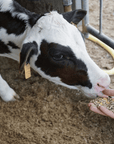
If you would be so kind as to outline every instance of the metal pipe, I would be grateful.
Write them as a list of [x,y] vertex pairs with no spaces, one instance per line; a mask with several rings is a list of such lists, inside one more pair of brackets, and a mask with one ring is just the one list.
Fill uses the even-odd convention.
[[89,33],[96,37],[109,46],[114,49],[114,40],[113,40],[107,36],[102,33],[100,34],[98,30],[97,30],[93,27],[89,25],[86,27],[86,28]]
[[72,0],[63,0],[63,5],[66,6],[72,5]]
[[[95,37],[90,34],[89,35],[88,39],[98,44],[102,47],[107,51],[109,52],[113,59],[114,59],[114,50],[110,47]],[[104,70],[107,74],[112,75],[114,74],[114,68],[110,69],[112,70]]]
[[102,32],[102,17],[103,5],[103,0],[100,0],[100,10],[99,23],[99,31],[101,35]]
[[82,21],[82,31],[87,39],[88,36],[87,25],[89,25],[89,0],[81,0],[82,8],[83,10],[87,11],[87,13],[83,20]]

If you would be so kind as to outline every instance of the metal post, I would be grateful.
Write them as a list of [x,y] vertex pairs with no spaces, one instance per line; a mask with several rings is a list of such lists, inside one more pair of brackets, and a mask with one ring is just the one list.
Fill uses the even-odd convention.
[[63,5],[66,6],[72,5],[72,0],[63,0]]
[[79,0],[75,0],[75,8],[77,9],[81,9],[81,1]]
[[82,31],[84,34],[86,38],[88,38],[88,34],[87,27],[89,24],[89,0],[81,0],[82,4],[82,9],[86,11],[87,11],[87,13],[83,20],[82,21]]
[[[82,7],[81,0],[75,0],[75,9],[82,9]],[[78,26],[82,25],[82,21],[80,22],[79,22],[77,26]]]
[[100,13],[99,26],[99,31],[101,35],[102,32],[102,17],[103,5],[103,0],[100,0]]

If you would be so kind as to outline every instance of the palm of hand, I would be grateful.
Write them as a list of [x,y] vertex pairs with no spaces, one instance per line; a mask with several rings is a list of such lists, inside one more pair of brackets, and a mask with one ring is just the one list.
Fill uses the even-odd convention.
[[[110,117],[114,119],[114,113],[106,108],[107,107],[101,106],[97,107],[92,103],[90,102],[88,105],[91,111],[92,111],[99,114]],[[110,89],[106,89],[102,92],[104,93],[104,97],[113,96],[114,96],[114,90]]]

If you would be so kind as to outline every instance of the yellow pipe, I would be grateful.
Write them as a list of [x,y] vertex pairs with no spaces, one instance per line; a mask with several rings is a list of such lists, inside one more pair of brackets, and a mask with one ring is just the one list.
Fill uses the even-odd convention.
[[[101,46],[110,53],[113,58],[114,58],[114,50],[104,43],[97,38],[89,34],[89,35],[88,39],[100,45]],[[112,75],[114,74],[114,68],[110,69],[112,70],[104,70],[107,74]]]

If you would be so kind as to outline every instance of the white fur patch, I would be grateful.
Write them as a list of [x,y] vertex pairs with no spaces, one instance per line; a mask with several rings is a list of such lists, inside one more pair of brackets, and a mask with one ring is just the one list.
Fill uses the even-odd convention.
[[0,0],[0,7],[1,7],[0,11],[5,11],[10,10],[12,6],[12,2],[14,1],[10,0]]
[[13,41],[16,45],[20,47],[22,43],[25,38],[27,31],[24,32],[24,33],[17,36],[14,34],[8,34],[6,29],[2,28],[0,30],[0,39],[4,41],[6,44],[10,41]]
[[[27,33],[30,29],[29,28],[27,32],[26,30],[23,34],[17,36],[14,34],[7,34],[6,29],[2,28],[0,30],[0,41],[1,39],[4,43],[5,41],[5,44],[8,44],[9,41],[13,42],[20,48],[21,48],[23,41],[24,40]],[[18,49],[12,49],[12,47],[8,46],[10,51],[12,52],[9,54],[0,54],[0,56],[2,56],[14,59],[14,60],[19,61],[19,56],[20,50]]]
[[15,91],[11,88],[10,87],[7,83],[1,76],[0,74],[0,95],[3,100],[7,102],[8,101],[12,101],[14,99],[14,95],[16,95]]

